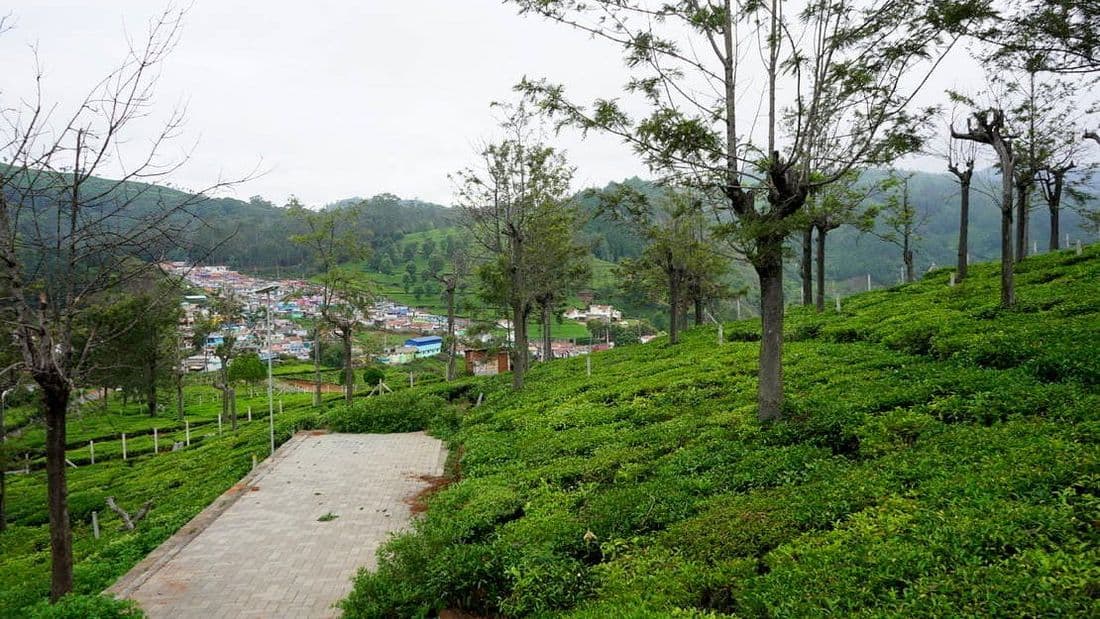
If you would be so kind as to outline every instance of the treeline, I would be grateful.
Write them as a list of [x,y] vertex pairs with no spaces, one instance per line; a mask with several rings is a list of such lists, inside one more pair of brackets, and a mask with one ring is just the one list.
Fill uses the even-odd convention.
[[[305,231],[303,223],[292,215],[291,208],[302,205],[293,197],[284,205],[277,205],[259,196],[244,201],[232,198],[209,198],[176,188],[125,180],[114,180],[92,176],[83,182],[82,191],[91,198],[82,206],[80,217],[89,223],[101,218],[103,227],[124,234],[132,231],[134,224],[162,212],[167,214],[165,225],[174,229],[175,237],[163,245],[143,246],[148,258],[158,257],[210,264],[222,264],[244,270],[301,269],[311,260],[307,251],[286,240]],[[444,206],[415,200],[407,200],[385,193],[367,199],[355,198],[336,203],[328,208],[345,208],[354,204],[356,215],[351,222],[355,235],[373,250],[383,250],[410,233],[454,225],[453,211]],[[20,221],[24,234],[37,236],[56,228],[56,204],[66,200],[64,182],[36,182],[42,187],[35,190],[31,201],[39,215]],[[13,170],[13,180],[4,187],[5,197],[12,202],[27,201],[21,189],[32,183],[24,177],[44,172]],[[43,244],[52,240],[42,236]]]

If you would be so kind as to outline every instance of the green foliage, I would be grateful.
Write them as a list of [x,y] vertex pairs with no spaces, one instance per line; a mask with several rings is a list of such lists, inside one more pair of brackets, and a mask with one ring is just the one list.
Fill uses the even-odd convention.
[[266,366],[260,358],[258,354],[253,352],[248,352],[237,356],[230,363],[228,370],[228,377],[230,381],[237,381],[255,384],[266,378]]
[[350,405],[337,407],[329,411],[325,418],[326,424],[333,430],[338,432],[383,433],[420,431],[454,423],[454,419],[447,402],[439,397],[418,393],[414,390],[406,390],[390,394],[359,399]]
[[44,601],[29,609],[29,616],[33,619],[112,619],[139,618],[145,616],[136,603],[130,600],[119,600],[108,596],[91,594],[87,595],[71,594],[64,596],[57,604],[50,604]]
[[1096,449],[1099,397],[1094,386],[1099,309],[1092,283],[1100,276],[1100,250],[1091,247],[1082,261],[1066,254],[1030,258],[1019,292],[1022,309],[990,314],[982,307],[996,296],[996,265],[977,265],[964,285],[949,288],[942,272],[918,284],[849,298],[843,313],[791,310],[786,356],[789,397],[786,421],[763,425],[756,420],[754,401],[758,326],[750,322],[727,325],[732,341],[716,347],[714,328],[692,329],[677,348],[658,342],[595,354],[589,379],[583,358],[536,365],[524,392],[512,393],[503,378],[437,388],[433,393],[460,401],[483,391],[484,405],[467,410],[451,440],[453,452],[461,445],[461,479],[432,496],[426,516],[385,546],[377,571],[361,573],[343,607],[348,617],[431,616],[446,608],[487,616],[565,615],[574,617],[763,616],[1084,616],[1093,612],[1099,559],[1094,549],[1100,454]]
[[365,383],[369,386],[374,386],[385,379],[386,375],[385,371],[377,366],[373,365],[366,368],[365,369],[362,376]]

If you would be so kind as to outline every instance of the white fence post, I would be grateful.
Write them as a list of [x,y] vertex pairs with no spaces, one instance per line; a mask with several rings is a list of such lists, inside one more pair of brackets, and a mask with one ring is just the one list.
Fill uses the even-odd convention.
[[154,454],[159,454],[159,447],[158,430],[154,426],[153,430]]
[[122,449],[122,457],[124,461],[127,460],[126,434],[122,433],[121,437]]
[[90,459],[90,463],[94,465],[95,461],[94,440],[89,440]]

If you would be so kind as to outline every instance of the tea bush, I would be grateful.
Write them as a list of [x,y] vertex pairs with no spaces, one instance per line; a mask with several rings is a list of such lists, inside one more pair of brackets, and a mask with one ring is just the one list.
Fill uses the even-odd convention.
[[413,390],[403,390],[395,393],[359,399],[348,405],[334,407],[325,415],[325,422],[331,430],[338,432],[373,433],[386,433],[422,431],[437,422],[445,426],[454,425],[454,419],[448,415],[451,406],[443,399],[438,396],[423,394]]
[[1100,585],[1100,556],[1095,550],[1095,514],[1100,504],[1100,396],[1095,389],[1100,350],[1100,250],[1092,246],[1081,259],[1064,253],[1027,258],[1020,279],[1018,309],[996,307],[997,265],[976,265],[966,282],[951,288],[942,269],[916,284],[845,299],[842,312],[791,308],[787,320],[785,420],[765,425],[755,420],[757,322],[729,324],[725,345],[716,346],[713,327],[688,331],[677,347],[661,340],[592,356],[592,377],[587,377],[583,358],[535,365],[523,392],[512,393],[505,377],[476,384],[484,405],[464,412],[449,439],[462,450],[462,479],[432,497],[425,517],[383,547],[378,571],[361,573],[343,607],[348,617],[431,616],[447,609],[487,616],[649,617],[888,616],[1085,616],[1093,613]]

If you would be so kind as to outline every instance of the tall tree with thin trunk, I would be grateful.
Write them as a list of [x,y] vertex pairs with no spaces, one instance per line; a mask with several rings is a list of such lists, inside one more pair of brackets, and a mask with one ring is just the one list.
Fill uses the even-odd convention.
[[846,225],[852,226],[861,232],[873,231],[876,209],[867,203],[867,199],[877,188],[875,183],[860,183],[860,171],[852,170],[834,184],[821,188],[812,195],[808,204],[806,213],[816,234],[816,250],[814,254],[814,261],[816,268],[816,289],[814,297],[814,306],[819,313],[825,310],[825,273],[827,238],[830,232]]
[[960,218],[957,247],[957,256],[956,277],[959,282],[965,280],[968,274],[969,248],[969,227],[970,217],[969,212],[971,188],[974,170],[976,150],[973,142],[963,142],[953,139],[949,139],[947,159],[947,169],[956,179],[959,185],[960,197]]
[[[654,171],[704,192],[719,236],[750,263],[757,274],[761,298],[762,337],[759,357],[758,418],[767,422],[783,416],[783,258],[785,242],[800,222],[799,213],[813,189],[833,183],[850,170],[878,164],[920,144],[917,127],[929,119],[929,110],[913,111],[910,102],[953,40],[941,40],[941,29],[918,2],[888,0],[823,2],[808,0],[793,8],[778,0],[656,3],[639,0],[513,0],[524,13],[538,14],[620,46],[634,74],[626,86],[627,96],[639,98],[651,113],[635,119],[615,98],[603,98],[586,107],[569,100],[562,85],[526,80],[518,88],[564,122],[586,130],[600,130],[618,136],[638,152]],[[764,102],[759,111],[740,109],[748,102]],[[829,161],[828,169],[814,169],[819,161]],[[759,72],[750,65],[760,59]]]
[[[355,235],[355,231],[351,224],[361,213],[357,207],[312,212],[293,199],[289,206],[294,217],[304,224],[306,232],[291,237],[292,242],[308,249],[312,255],[315,268],[320,272],[317,277],[321,294],[320,312],[322,320],[340,340],[343,349],[345,400],[349,405],[354,397],[355,383],[353,348],[354,334],[373,298],[371,290],[356,268],[340,266],[346,264],[356,264],[368,258],[368,249]],[[315,360],[315,399],[320,390],[320,374],[318,365]]]
[[801,284],[802,304],[807,306],[814,305],[813,256],[813,234],[816,226],[812,220],[807,220],[801,231],[801,254],[799,263]]
[[639,258],[623,260],[617,270],[622,286],[628,291],[640,292],[669,306],[669,344],[678,344],[688,304],[699,298],[697,321],[702,319],[704,299],[708,296],[719,296],[720,280],[727,268],[727,262],[717,255],[711,242],[705,235],[705,217],[699,194],[686,188],[669,187],[655,199],[626,184],[612,184],[609,188],[596,194],[600,201],[599,215],[628,224],[646,244]]
[[[89,369],[92,347],[116,334],[94,333],[77,346],[77,329],[103,295],[147,274],[191,236],[198,208],[208,192],[227,184],[221,182],[196,194],[161,194],[158,185],[182,164],[165,163],[163,151],[182,130],[182,111],[177,109],[147,143],[143,156],[130,160],[133,150],[118,148],[138,125],[148,119],[159,69],[177,41],[183,12],[168,10],[152,22],[144,37],[132,43],[128,57],[95,86],[68,117],[42,97],[42,71],[34,72],[35,91],[29,96],[0,102],[0,159],[6,163],[0,167],[0,289],[7,291],[4,301],[15,315],[8,326],[22,357],[22,367],[39,387],[46,424],[46,476],[51,555],[51,601],[73,590],[73,560],[65,457],[67,412],[74,386]],[[118,176],[117,181],[101,181],[96,175]],[[144,185],[125,185],[139,179]]]
[[214,347],[214,355],[219,361],[219,366],[213,386],[221,393],[221,403],[222,417],[229,420],[231,428],[234,432],[237,428],[236,401],[236,392],[229,375],[230,366],[238,351],[237,338],[232,329],[239,323],[242,313],[242,305],[229,289],[214,298],[213,309],[216,322],[221,332],[221,342]]
[[886,233],[878,235],[884,240],[897,245],[901,252],[903,267],[903,282],[908,283],[915,281],[915,248],[920,239],[919,231],[927,219],[919,213],[910,199],[910,190],[909,183],[913,174],[899,175],[894,172],[883,184],[883,188],[887,193],[882,210],[884,215],[883,222],[886,227]]
[[1005,132],[1005,118],[1003,110],[995,107],[982,111],[974,112],[967,120],[967,132],[958,132],[952,125],[951,136],[956,139],[967,140],[991,146],[997,155],[1000,167],[1002,189],[1000,199],[1001,221],[1001,306],[1009,308],[1015,305],[1015,294],[1013,264],[1013,202],[1015,155],[1011,139]]
[[512,335],[512,359],[513,389],[522,389],[528,366],[528,322],[535,303],[535,258],[541,238],[539,224],[551,213],[560,212],[565,206],[573,171],[560,153],[540,140],[536,119],[527,106],[521,105],[506,108],[507,115],[501,125],[506,137],[501,141],[487,145],[480,153],[481,166],[459,171],[456,176],[457,202],[463,213],[462,224],[487,258],[476,271],[481,284],[480,295],[491,305],[507,307]]
[[[442,296],[447,307],[447,337],[445,342],[448,358],[446,373],[446,380],[451,381],[456,377],[457,350],[458,340],[456,332],[456,314],[461,295],[466,286],[466,281],[469,275],[469,259],[465,250],[454,247],[446,252],[447,256],[444,268],[438,271],[429,270],[428,275],[440,284]],[[448,241],[453,238],[448,236]]]
[[562,306],[571,295],[587,284],[591,276],[590,256],[591,249],[577,241],[577,232],[584,224],[579,212],[568,206],[561,209],[548,211],[542,214],[538,225],[539,239],[532,253],[532,272],[531,283],[534,290],[534,305],[539,314],[542,360],[547,361],[553,358],[552,343],[552,322],[564,308]]

